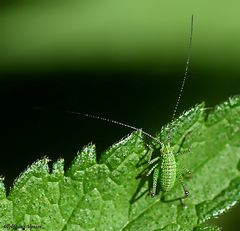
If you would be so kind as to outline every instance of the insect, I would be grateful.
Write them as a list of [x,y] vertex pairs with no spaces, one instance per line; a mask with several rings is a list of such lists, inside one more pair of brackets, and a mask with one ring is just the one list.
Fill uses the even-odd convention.
[[179,94],[176,102],[171,120],[170,127],[167,134],[167,142],[163,143],[162,141],[141,129],[135,127],[127,124],[106,118],[101,117],[94,115],[71,111],[65,111],[68,113],[86,117],[103,121],[108,122],[129,128],[133,130],[142,131],[140,132],[155,141],[160,147],[160,152],[158,156],[153,158],[152,159],[153,149],[150,145],[146,145],[149,147],[149,158],[148,162],[151,167],[149,171],[147,172],[146,176],[153,175],[151,194],[152,197],[156,196],[157,188],[159,185],[162,192],[169,192],[173,187],[177,179],[179,179],[184,191],[184,196],[180,198],[179,197],[180,201],[188,196],[190,192],[186,188],[184,184],[182,174],[178,170],[177,163],[176,161],[173,147],[171,145],[171,140],[172,132],[171,126],[176,116],[177,111],[182,95],[185,84],[187,77],[190,59],[191,47],[192,43],[193,31],[193,14],[191,20],[191,28],[187,59],[185,69],[184,76],[181,85]]
[[[170,128],[167,135],[167,143],[162,143],[159,139],[140,129],[130,125],[113,120],[93,115],[88,114],[84,114],[77,112],[68,111],[68,113],[75,114],[95,119],[101,120],[112,123],[122,126],[127,127],[134,130],[141,130],[143,134],[149,137],[157,142],[160,146],[160,154],[156,157],[152,159],[153,148],[149,145],[149,162],[148,160],[149,165],[153,165],[151,169],[148,171],[147,176],[150,176],[153,172],[153,183],[151,191],[151,195],[154,197],[156,194],[157,187],[160,183],[160,190],[164,192],[169,192],[173,187],[177,178],[179,179],[184,191],[184,195],[181,199],[186,198],[189,194],[189,192],[184,185],[182,175],[178,172],[177,165],[174,153],[173,147],[170,145],[172,129]],[[193,28],[193,14],[191,20],[191,29],[189,45],[188,50],[188,54],[186,64],[185,71],[180,90],[174,109],[170,125],[172,124],[175,118],[185,84],[187,77],[190,58],[190,54],[192,42]]]

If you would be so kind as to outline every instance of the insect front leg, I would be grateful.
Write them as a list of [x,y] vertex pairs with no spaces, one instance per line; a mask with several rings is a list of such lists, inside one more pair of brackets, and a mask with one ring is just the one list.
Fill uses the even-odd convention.
[[149,165],[153,163],[155,162],[152,162],[152,158],[153,152],[154,151],[151,145],[147,144],[146,145],[148,149],[147,154],[149,155],[148,162]]
[[[148,148],[148,152],[147,153],[149,156],[148,160],[148,164],[150,165],[158,161],[160,158],[159,156],[152,159],[153,155],[153,151],[154,151],[152,147],[150,145],[146,144],[146,145]],[[148,172],[147,176],[148,175],[151,173],[149,173],[151,170]]]

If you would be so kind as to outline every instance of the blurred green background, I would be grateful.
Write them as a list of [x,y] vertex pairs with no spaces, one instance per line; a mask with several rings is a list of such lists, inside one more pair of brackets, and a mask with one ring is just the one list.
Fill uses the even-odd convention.
[[[85,1],[18,1],[12,0],[0,3],[0,82],[1,124],[1,153],[0,174],[6,176],[6,184],[9,189],[17,176],[30,164],[45,154],[54,161],[63,156],[67,168],[78,150],[90,142],[95,142],[99,153],[131,131],[114,125],[68,115],[58,111],[70,110],[99,115],[134,125],[154,134],[166,123],[170,120],[185,68],[189,40],[191,15],[194,14],[194,30],[190,69],[179,112],[203,101],[210,107],[225,100],[230,96],[240,94],[240,26],[239,1],[161,1],[157,0]],[[214,221],[226,230],[238,230],[240,208],[237,206],[227,214]],[[56,111],[49,113],[33,110],[37,105]]]

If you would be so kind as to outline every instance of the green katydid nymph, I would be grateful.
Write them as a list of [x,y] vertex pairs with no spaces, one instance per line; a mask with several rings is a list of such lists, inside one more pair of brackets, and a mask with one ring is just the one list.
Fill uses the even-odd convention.
[[147,145],[149,148],[149,158],[148,162],[150,170],[149,169],[146,175],[147,176],[153,175],[152,186],[150,193],[153,198],[157,193],[158,186],[162,192],[168,192],[172,189],[175,184],[176,180],[179,179],[184,191],[184,196],[177,198],[181,200],[189,195],[189,191],[186,188],[183,182],[182,172],[178,170],[177,164],[173,147],[171,145],[171,141],[172,131],[171,127],[175,119],[178,107],[180,102],[187,77],[190,58],[190,54],[192,41],[193,29],[193,14],[191,20],[191,28],[189,45],[188,50],[188,54],[185,69],[184,76],[181,85],[179,94],[174,109],[170,125],[170,129],[168,131],[166,143],[164,143],[159,139],[144,131],[143,130],[127,124],[106,118],[101,117],[94,115],[71,111],[65,111],[68,113],[86,117],[112,123],[129,128],[133,130],[140,131],[145,135],[153,140],[160,147],[160,151],[157,157],[152,158],[152,155],[154,148],[149,145]]
[[[113,120],[93,115],[88,114],[84,114],[77,112],[68,111],[68,113],[75,114],[91,118],[113,123],[122,126],[130,128],[134,130],[141,130],[142,133],[147,136],[154,140],[160,145],[160,154],[152,160],[152,155],[153,149],[149,147],[149,162],[148,160],[149,165],[154,164],[152,168],[148,171],[147,176],[150,176],[153,172],[153,183],[151,191],[151,195],[154,197],[156,193],[157,186],[160,185],[160,190],[164,192],[169,192],[173,187],[177,178],[179,178],[184,190],[184,194],[183,199],[189,195],[189,192],[184,185],[182,176],[180,172],[178,172],[177,165],[175,157],[173,148],[170,144],[172,130],[170,128],[167,137],[167,143],[164,143],[155,137],[144,131],[143,130],[130,125]],[[190,59],[190,53],[192,41],[193,29],[193,16],[192,14],[191,23],[191,29],[189,45],[188,52],[187,60],[183,79],[180,90],[175,107],[174,108],[173,114],[172,118],[171,123],[174,121],[176,114],[181,98],[182,94],[185,84],[188,72],[189,63]]]

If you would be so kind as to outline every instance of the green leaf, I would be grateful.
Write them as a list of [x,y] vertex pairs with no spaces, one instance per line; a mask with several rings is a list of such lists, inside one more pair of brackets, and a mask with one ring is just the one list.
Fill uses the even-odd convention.
[[[183,195],[181,184],[177,181],[174,187],[170,192],[151,198],[148,194],[152,182],[151,177],[146,177],[145,173],[149,167],[147,163],[148,158],[146,144],[140,131],[134,132],[102,153],[100,161],[96,160],[95,145],[88,145],[79,152],[68,170],[64,173],[64,163],[63,158],[54,163],[51,173],[48,166],[49,160],[45,157],[35,163],[19,176],[7,197],[2,177],[0,181],[0,222],[1,230],[6,230],[12,228],[27,228],[35,226],[44,230],[90,230],[150,230],[154,231],[161,230],[181,230],[185,231],[218,230],[215,226],[205,226],[206,221],[218,216],[236,204],[240,199],[240,97],[234,97],[217,107],[209,113],[203,104],[198,105],[186,112],[175,121],[171,127],[171,144],[176,152],[181,147],[181,152],[187,152],[176,157],[178,168],[187,167],[191,172],[191,178],[184,177],[184,182],[190,193],[189,197],[184,200],[185,207],[176,199]],[[167,142],[167,132],[171,125],[163,127],[157,137],[161,138],[162,142]]]

